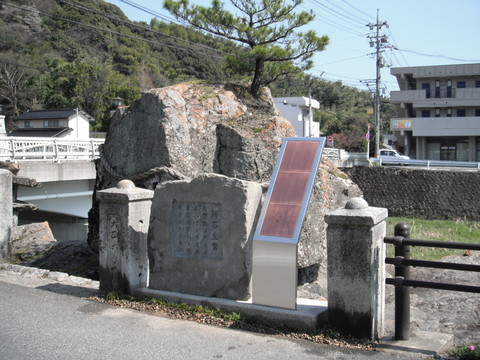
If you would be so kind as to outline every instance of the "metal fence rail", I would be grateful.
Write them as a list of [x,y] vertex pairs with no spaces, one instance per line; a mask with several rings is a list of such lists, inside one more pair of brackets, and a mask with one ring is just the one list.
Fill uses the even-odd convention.
[[431,247],[444,248],[467,250],[480,250],[480,244],[435,241],[429,240],[419,240],[409,239],[410,233],[410,229],[408,225],[404,223],[400,223],[395,226],[394,237],[385,237],[383,242],[395,245],[395,258],[386,258],[384,262],[395,265],[395,278],[386,278],[386,284],[395,285],[395,340],[408,340],[410,337],[410,287],[418,287],[434,289],[457,291],[476,293],[480,293],[480,286],[475,286],[446,283],[423,281],[410,279],[410,266],[466,271],[480,272],[480,265],[451,263],[410,259],[410,250],[411,246]]
[[5,137],[0,139],[0,160],[20,161],[25,160],[42,160],[49,159],[54,161],[58,161],[68,159],[94,159],[99,157],[99,146],[104,143],[105,139],[92,139],[80,140],[76,139],[26,138]]
[[371,158],[370,161],[374,164],[382,166],[383,165],[394,165],[417,166],[423,166],[429,169],[432,167],[450,167],[469,168],[476,169],[480,172],[480,162],[471,162],[453,161],[431,160],[416,160],[394,159],[387,159]]

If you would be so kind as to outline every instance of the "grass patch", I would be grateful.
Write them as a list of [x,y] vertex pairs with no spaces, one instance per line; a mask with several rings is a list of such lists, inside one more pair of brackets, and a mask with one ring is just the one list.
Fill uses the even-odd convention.
[[[393,236],[394,232],[394,227],[397,223],[402,222],[407,223],[410,227],[411,232],[410,239],[432,240],[447,241],[470,243],[480,243],[480,222],[476,221],[458,220],[429,220],[395,217],[389,217],[387,220],[387,236]],[[464,255],[466,250],[418,247],[412,247],[411,254],[412,259],[431,260],[438,260],[446,256],[453,255]],[[392,257],[394,253],[393,245],[387,245],[387,256]]]
[[480,359],[480,341],[472,344],[466,344],[458,346],[448,352],[448,359],[455,360],[471,360]]

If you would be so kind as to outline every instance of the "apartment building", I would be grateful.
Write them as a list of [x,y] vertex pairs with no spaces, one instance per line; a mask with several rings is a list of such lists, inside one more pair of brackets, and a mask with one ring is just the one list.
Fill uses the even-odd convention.
[[390,73],[397,78],[400,90],[391,92],[391,101],[396,105],[399,118],[391,118],[390,127],[394,134],[393,143],[394,147],[412,158],[420,159],[458,161],[480,161],[480,63],[470,64],[408,67],[392,68]]

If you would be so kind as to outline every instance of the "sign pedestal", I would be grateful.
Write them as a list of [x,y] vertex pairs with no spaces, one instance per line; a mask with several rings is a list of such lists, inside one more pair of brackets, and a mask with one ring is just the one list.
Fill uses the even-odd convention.
[[297,245],[305,215],[323,150],[326,138],[286,138],[282,145],[256,231],[253,243],[253,263],[252,300],[253,304],[279,307],[289,309],[296,309],[297,263]]

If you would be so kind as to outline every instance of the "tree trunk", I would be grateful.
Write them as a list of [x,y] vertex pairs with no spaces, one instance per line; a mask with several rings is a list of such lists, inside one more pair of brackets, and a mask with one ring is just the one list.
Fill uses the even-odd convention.
[[255,70],[254,75],[250,89],[251,94],[254,98],[258,98],[260,90],[262,84],[261,80],[263,76],[264,71],[265,61],[263,58],[257,58],[255,61]]

